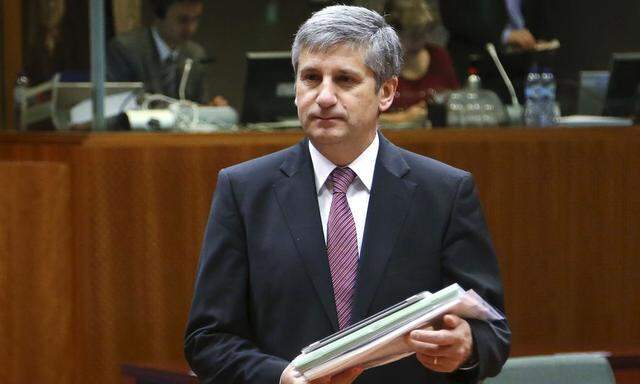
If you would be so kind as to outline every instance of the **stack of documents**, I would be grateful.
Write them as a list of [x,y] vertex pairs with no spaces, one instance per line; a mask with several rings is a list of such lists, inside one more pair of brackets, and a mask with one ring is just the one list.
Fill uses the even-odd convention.
[[293,360],[292,364],[309,380],[335,374],[354,366],[361,366],[365,369],[389,363],[410,355],[414,352],[404,343],[404,335],[415,329],[424,327],[439,321],[444,314],[452,313],[467,318],[475,318],[488,321],[504,318],[473,291],[465,291],[457,284],[453,284],[435,293],[422,292],[324,339],[314,343],[303,349],[301,354]]

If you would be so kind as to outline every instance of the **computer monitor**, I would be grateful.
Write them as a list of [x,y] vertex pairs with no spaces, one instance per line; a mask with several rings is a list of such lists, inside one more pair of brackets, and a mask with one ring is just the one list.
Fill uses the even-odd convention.
[[632,53],[614,53],[612,57],[609,82],[605,102],[603,114],[611,116],[631,116],[637,113],[640,89],[640,52],[634,52]]
[[294,103],[295,95],[295,78],[291,62],[290,52],[247,52],[247,59],[244,101],[241,117],[242,124],[252,123],[286,121],[297,119],[297,110]]
[[588,71],[579,71],[579,86],[578,93],[577,114],[582,115],[599,115],[603,112],[609,79],[609,71]]

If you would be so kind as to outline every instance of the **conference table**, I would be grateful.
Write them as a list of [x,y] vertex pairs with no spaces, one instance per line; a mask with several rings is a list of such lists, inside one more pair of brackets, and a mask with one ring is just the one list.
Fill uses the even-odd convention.
[[[219,169],[287,147],[303,138],[299,130],[270,132],[244,132],[197,134],[114,132],[28,132],[0,131],[0,318],[0,336],[11,348],[0,349],[0,371],[9,382],[115,383],[121,380],[120,365],[126,362],[181,361],[183,333],[190,302],[200,246]],[[621,128],[563,128],[534,129],[516,128],[383,130],[383,134],[397,145],[473,172],[496,250],[505,287],[506,310],[513,332],[514,355],[594,350],[615,351],[640,350],[640,256],[640,126]]]

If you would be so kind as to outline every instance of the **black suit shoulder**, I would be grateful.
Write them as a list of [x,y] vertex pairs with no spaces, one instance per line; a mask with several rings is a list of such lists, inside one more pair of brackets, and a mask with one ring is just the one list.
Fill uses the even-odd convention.
[[187,41],[181,48],[183,55],[190,58],[198,60],[205,58],[206,54],[204,48],[199,44],[193,41]]
[[[118,46],[134,52],[138,55],[140,55],[140,49],[155,48],[155,44],[151,30],[148,28],[138,28],[115,36],[110,43],[110,46]],[[204,48],[199,44],[190,40],[182,44],[179,48],[181,54],[188,58],[197,59],[203,59],[206,55]]]
[[452,166],[435,159],[409,151],[398,147],[398,148],[406,162],[411,168],[415,168],[429,172],[439,176],[452,177],[462,177],[469,174],[469,172]]
[[292,159],[296,162],[310,165],[310,159],[307,151],[305,154],[305,146],[306,140],[303,141],[291,147],[231,166],[220,171],[219,177],[224,177],[228,179],[237,198],[242,200],[246,197],[251,198],[262,198],[271,191],[273,186],[282,180],[287,178],[287,175],[283,169],[283,164]]
[[405,178],[417,184],[422,187],[435,188],[440,190],[444,188],[451,190],[455,190],[463,179],[471,177],[471,175],[468,171],[457,168],[432,158],[415,153],[402,148],[396,147],[401,156],[410,168]]
[[120,44],[127,47],[138,47],[144,44],[148,44],[151,40],[151,31],[147,28],[141,28],[125,32],[116,36],[112,40],[112,42]]
[[272,173],[280,173],[280,167],[284,160],[293,152],[298,150],[299,143],[297,145],[253,159],[236,164],[226,168],[221,171],[238,180],[251,180],[255,181],[264,178]]

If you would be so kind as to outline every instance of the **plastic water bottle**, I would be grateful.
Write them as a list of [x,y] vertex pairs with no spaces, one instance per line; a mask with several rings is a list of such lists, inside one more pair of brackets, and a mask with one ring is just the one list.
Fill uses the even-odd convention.
[[30,85],[30,81],[25,72],[20,71],[17,76],[14,85],[13,93],[14,101],[14,124],[17,129],[23,129],[23,124],[21,112],[22,104],[24,102],[25,93]]
[[547,68],[545,68],[540,77],[540,91],[541,89],[540,105],[539,126],[544,127],[554,125],[556,121],[556,82],[553,73]]
[[541,96],[542,88],[541,90],[542,82],[541,75],[536,66],[532,66],[527,76],[525,84],[525,109],[524,118],[526,126],[535,127],[540,126],[541,122],[540,115],[541,117]]

